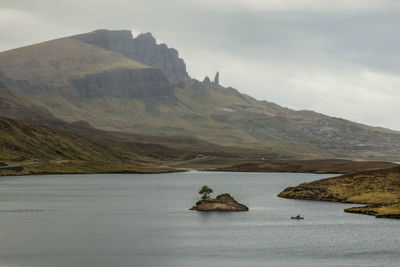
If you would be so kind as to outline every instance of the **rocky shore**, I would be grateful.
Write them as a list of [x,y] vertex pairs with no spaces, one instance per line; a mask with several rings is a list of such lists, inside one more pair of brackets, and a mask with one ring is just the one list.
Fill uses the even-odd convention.
[[368,206],[361,207],[357,207],[345,209],[345,212],[364,214],[375,216],[378,218],[389,218],[400,219],[400,167],[395,167],[386,169],[361,172],[357,173],[319,180],[301,184],[295,187],[289,187],[279,194],[279,197],[295,199],[312,200],[340,202],[345,203],[366,204]]
[[228,194],[221,194],[223,195],[219,195],[214,199],[204,199],[197,202],[196,205],[191,208],[191,210],[204,211],[248,211],[248,207],[244,205],[239,203],[232,197]]
[[344,210],[345,212],[352,213],[362,214],[375,216],[375,217],[379,218],[383,218],[400,219],[400,203],[393,203],[395,204],[379,205],[370,205],[362,207],[358,207],[348,208]]

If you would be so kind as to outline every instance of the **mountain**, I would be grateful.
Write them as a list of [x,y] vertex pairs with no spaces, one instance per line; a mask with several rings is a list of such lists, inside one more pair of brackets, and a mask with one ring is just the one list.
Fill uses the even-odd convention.
[[125,97],[148,98],[153,101],[160,99],[164,102],[175,101],[174,93],[166,77],[160,70],[126,58],[119,54],[112,52],[69,38],[66,38],[5,52],[0,55],[2,78],[9,87],[19,89],[17,92],[31,96],[42,94],[50,94],[67,98],[80,97],[92,98],[107,97]]
[[223,77],[218,73],[213,82],[208,78],[201,82],[189,77],[184,62],[179,56],[177,51],[162,44],[157,44],[155,39],[150,33],[142,34],[134,38],[129,31],[116,31],[100,30],[94,32],[63,38],[0,53],[0,80],[18,97],[22,97],[39,106],[43,107],[60,119],[68,122],[87,121],[91,126],[104,131],[116,131],[128,134],[134,134],[165,136],[181,136],[230,147],[240,147],[267,151],[271,154],[278,154],[305,159],[320,158],[343,158],[400,160],[400,132],[368,126],[310,111],[296,111],[265,101],[259,101],[232,88],[219,85]]

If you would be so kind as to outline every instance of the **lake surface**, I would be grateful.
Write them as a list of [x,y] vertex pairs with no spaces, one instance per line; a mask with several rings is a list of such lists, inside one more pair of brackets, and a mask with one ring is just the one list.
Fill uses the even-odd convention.
[[[307,181],[324,178],[333,175],[265,173],[240,173],[190,172],[188,173],[149,175],[67,175],[4,177],[0,179],[0,266],[202,266],[398,266],[400,261],[400,220],[378,219],[369,216],[344,213],[342,209],[355,205],[282,199],[275,196],[285,188]],[[199,199],[198,191],[202,185],[209,185],[217,194],[227,192],[250,208],[250,212],[226,213],[204,213],[187,210]],[[300,212],[306,219],[299,221],[289,219]]]

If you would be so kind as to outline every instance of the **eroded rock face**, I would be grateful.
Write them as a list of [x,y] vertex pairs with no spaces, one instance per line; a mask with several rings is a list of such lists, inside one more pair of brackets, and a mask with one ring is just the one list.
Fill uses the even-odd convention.
[[213,82],[217,85],[219,85],[219,72],[218,70],[216,74]]
[[147,68],[149,69],[116,69],[100,73],[87,75],[82,78],[77,78],[71,79],[71,83],[81,97],[93,98],[106,97],[129,98],[147,99],[154,101],[161,101],[165,104],[170,103],[175,103],[177,99],[171,86],[168,80],[162,72],[158,69]]
[[211,83],[211,81],[209,77],[207,76],[206,76],[203,81],[203,83]]
[[228,194],[223,194],[218,196],[214,199],[211,199],[201,200],[196,203],[196,206],[192,207],[191,210],[204,211],[248,211],[248,207],[244,205],[239,203],[232,197]]
[[100,30],[89,33],[83,34],[70,37],[111,51],[119,53],[127,57],[143,63],[147,65],[161,69],[169,78],[189,77],[186,71],[186,66],[183,59],[179,58],[178,51],[172,48],[168,48],[165,44],[157,44],[155,38],[149,33],[140,34],[135,38],[132,37],[132,32],[125,30],[114,31],[106,30]]

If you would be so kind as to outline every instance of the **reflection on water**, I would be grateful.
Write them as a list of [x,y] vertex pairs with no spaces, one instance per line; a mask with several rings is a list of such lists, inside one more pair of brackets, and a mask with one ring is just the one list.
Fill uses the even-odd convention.
[[[281,199],[275,196],[288,186],[329,176],[310,174],[219,173],[207,172],[189,172],[174,174],[146,175],[80,175],[7,177],[0,179],[0,265],[35,266],[237,266],[360,266],[396,266],[400,260],[398,242],[400,234],[400,221],[344,213],[343,209],[352,205],[345,204]],[[250,212],[203,213],[188,210],[201,197],[197,193],[201,186],[205,184],[213,188],[216,194],[228,192],[239,201],[250,208]],[[306,220],[291,220],[290,217],[300,213]]]

